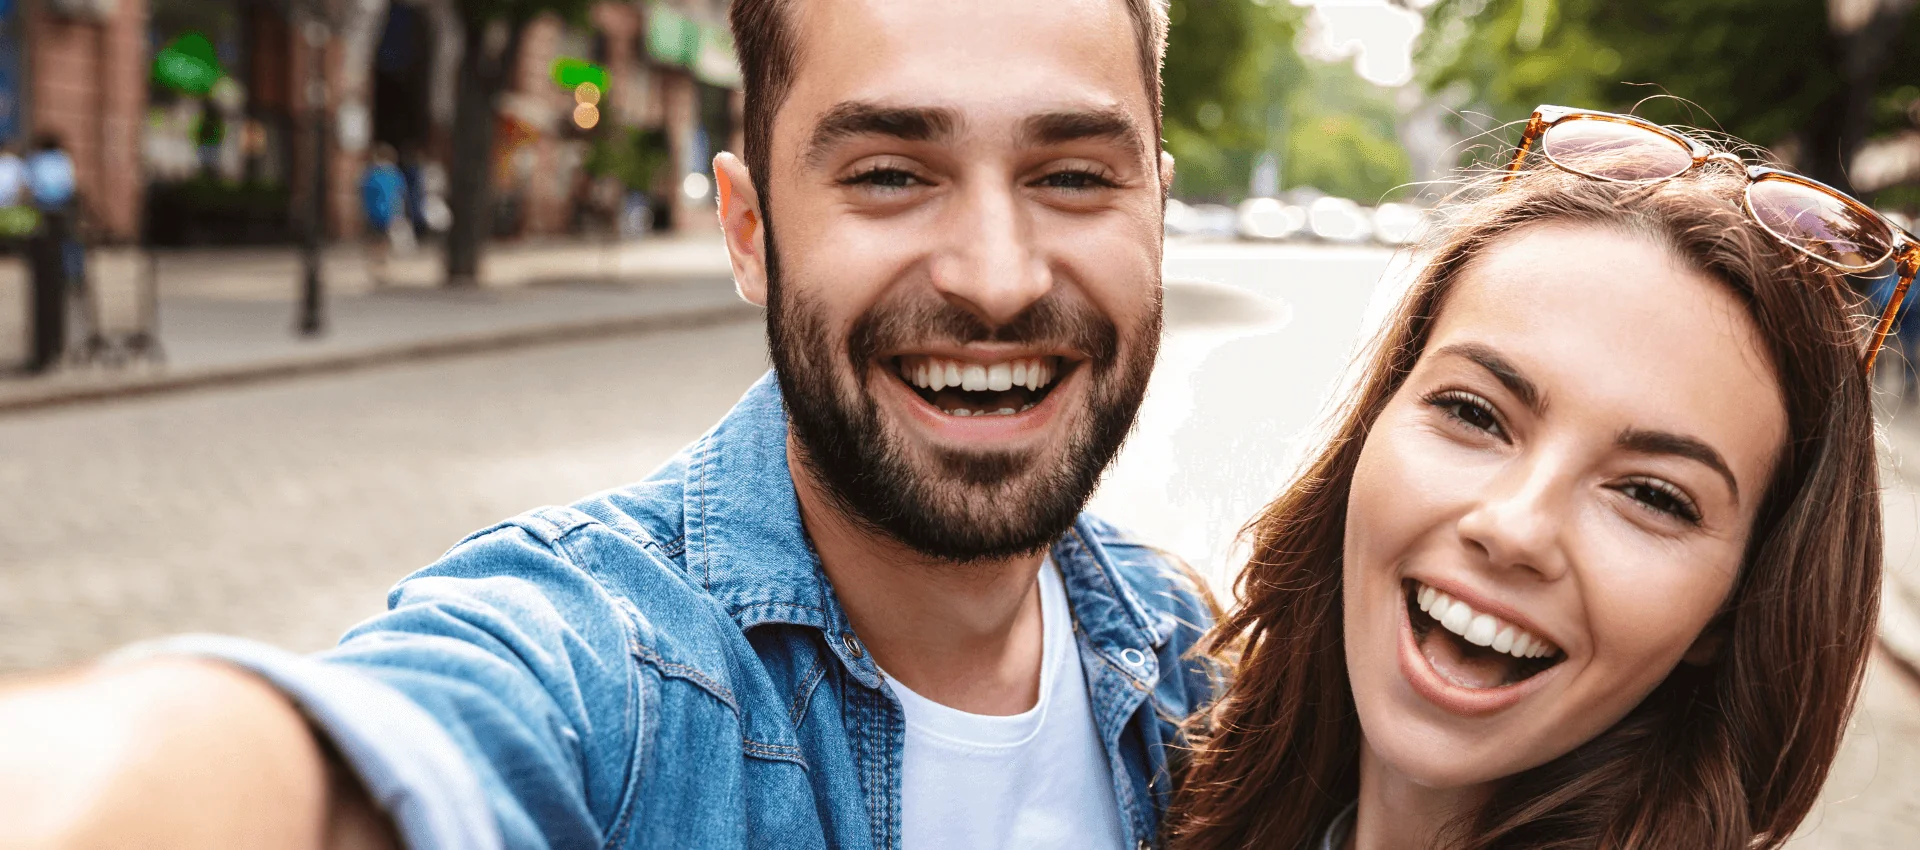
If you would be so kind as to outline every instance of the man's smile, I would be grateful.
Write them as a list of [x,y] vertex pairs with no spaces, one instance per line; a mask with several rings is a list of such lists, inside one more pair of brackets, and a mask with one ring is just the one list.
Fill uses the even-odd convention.
[[1057,356],[1027,356],[988,360],[968,360],[935,355],[903,355],[888,359],[898,377],[924,401],[950,416],[1011,416],[1028,411],[1043,401],[1072,369],[1076,361]]

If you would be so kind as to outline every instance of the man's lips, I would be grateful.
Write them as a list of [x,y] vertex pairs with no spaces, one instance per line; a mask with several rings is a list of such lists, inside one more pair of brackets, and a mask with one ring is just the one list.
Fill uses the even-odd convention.
[[[959,387],[943,385],[939,391],[918,384],[922,364],[927,368],[927,384],[932,384],[932,367],[941,359],[926,355],[905,355],[875,362],[870,373],[877,402],[895,412],[901,425],[939,445],[958,450],[1010,450],[1024,446],[1038,446],[1086,382],[1082,363],[1061,358],[1012,358],[996,361],[960,361],[987,371],[987,367],[1004,364],[1008,367],[1005,376],[988,375],[987,389],[968,390],[964,370]],[[1022,376],[1039,388],[1011,384],[1014,360],[1028,360]],[[1005,390],[994,390],[1000,376],[1009,381]],[[914,364],[903,375],[902,360]],[[912,361],[914,357],[927,358],[924,364]],[[944,374],[947,363],[938,363]],[[975,375],[975,387],[982,376]]]
[[891,371],[908,389],[943,415],[962,418],[1016,416],[1041,404],[1076,366],[1076,360],[1056,355],[1021,355],[975,359],[929,354],[905,354],[881,360],[882,371]]

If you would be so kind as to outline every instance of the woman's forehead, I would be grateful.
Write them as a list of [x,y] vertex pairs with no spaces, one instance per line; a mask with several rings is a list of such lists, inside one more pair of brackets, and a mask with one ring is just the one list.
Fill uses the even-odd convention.
[[1598,226],[1542,225],[1496,240],[1464,269],[1442,307],[1426,349],[1429,353],[1460,342],[1486,345],[1500,352],[1549,396],[1580,400],[1582,409],[1636,427],[1682,428],[1726,445],[1722,450],[1751,455],[1764,469],[1785,438],[1784,401],[1766,347],[1740,299],[1726,285],[1691,267],[1670,248],[1644,236]]

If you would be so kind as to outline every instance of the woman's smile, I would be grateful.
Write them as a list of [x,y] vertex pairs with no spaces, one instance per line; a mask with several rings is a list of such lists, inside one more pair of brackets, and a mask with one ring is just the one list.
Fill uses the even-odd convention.
[[1407,581],[1408,630],[1424,658],[1442,678],[1459,687],[1480,690],[1498,688],[1525,681],[1563,660],[1562,652],[1552,641],[1521,624],[1494,615],[1485,603],[1475,604],[1419,581]]

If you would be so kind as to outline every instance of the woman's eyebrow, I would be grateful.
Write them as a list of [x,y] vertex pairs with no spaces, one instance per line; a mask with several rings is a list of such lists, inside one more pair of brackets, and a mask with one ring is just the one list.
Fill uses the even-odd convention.
[[1477,364],[1495,377],[1535,415],[1541,415],[1545,408],[1545,397],[1535,384],[1523,375],[1518,368],[1491,347],[1477,343],[1457,343],[1443,347],[1436,352],[1437,356],[1453,355],[1463,357]]
[[1718,452],[1704,442],[1694,438],[1668,432],[1634,429],[1630,428],[1621,432],[1615,441],[1619,447],[1639,453],[1672,455],[1694,460],[1714,470],[1724,479],[1737,503],[1739,498],[1739,491],[1735,477]]

